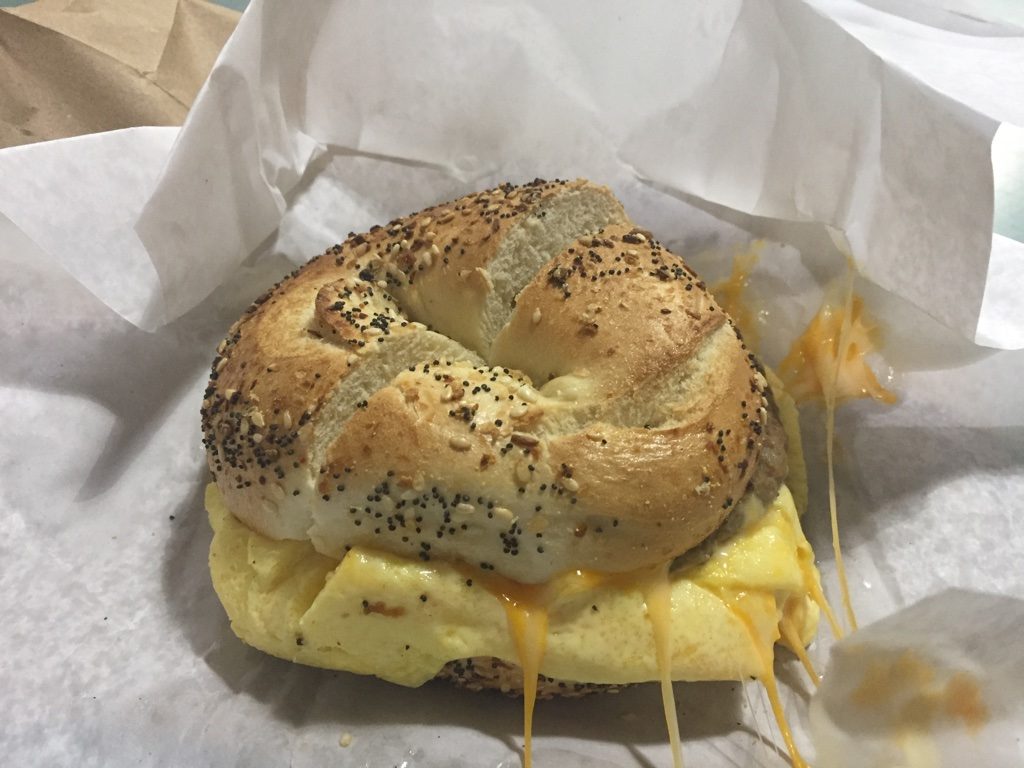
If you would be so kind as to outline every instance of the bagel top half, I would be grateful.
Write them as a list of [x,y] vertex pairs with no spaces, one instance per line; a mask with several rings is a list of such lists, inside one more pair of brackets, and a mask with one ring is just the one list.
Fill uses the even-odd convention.
[[621,572],[665,562],[696,546],[715,530],[749,489],[770,500],[785,474],[785,445],[764,374],[732,323],[686,264],[633,224],[608,189],[582,181],[535,182],[521,186],[507,184],[414,214],[351,237],[290,275],[251,306],[219,348],[201,412],[209,465],[228,510],[247,527],[270,538],[309,540],[319,552],[337,559],[352,547],[369,547],[415,558],[461,561],[530,584],[576,569]]

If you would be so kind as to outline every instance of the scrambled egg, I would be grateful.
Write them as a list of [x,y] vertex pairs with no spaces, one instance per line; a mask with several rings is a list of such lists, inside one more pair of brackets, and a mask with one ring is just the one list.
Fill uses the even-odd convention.
[[[230,618],[232,629],[243,641],[270,654],[303,664],[373,675],[405,686],[417,686],[434,677],[449,660],[490,655],[519,663],[502,599],[463,568],[441,562],[416,562],[382,552],[353,548],[340,562],[317,553],[309,542],[272,540],[248,529],[231,515],[213,484],[206,491],[206,504],[215,534],[209,551],[213,584]],[[785,615],[806,644],[816,632],[819,609],[810,596],[818,580],[811,549],[802,532],[792,495],[784,485],[773,503],[766,507],[750,495],[743,503],[747,525],[714,550],[709,560],[671,573],[672,678],[676,680],[736,680],[764,673],[765,654],[780,637],[779,624]],[[590,580],[569,573],[554,585],[548,609],[548,637],[540,673],[568,681],[620,684],[658,680],[654,643],[641,586],[615,581]]]

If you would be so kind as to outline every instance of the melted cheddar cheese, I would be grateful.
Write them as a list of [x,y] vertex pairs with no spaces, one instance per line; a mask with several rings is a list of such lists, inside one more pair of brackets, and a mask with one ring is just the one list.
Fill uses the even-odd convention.
[[865,357],[876,350],[877,327],[866,313],[862,299],[851,291],[837,300],[827,300],[818,311],[803,333],[793,344],[789,352],[779,367],[778,373],[785,383],[786,390],[797,402],[822,401],[840,404],[851,399],[872,398],[887,404],[895,404],[896,396],[881,385]]
[[730,275],[722,280],[709,286],[709,290],[726,314],[733,319],[737,326],[742,329],[746,343],[755,349],[759,341],[755,310],[745,296],[750,280],[750,275],[757,264],[764,246],[764,241],[755,241],[750,245],[749,249],[738,253],[733,258]]
[[[789,394],[798,402],[821,401],[825,407],[827,482],[833,549],[844,609],[849,627],[856,630],[857,622],[850,594],[840,540],[834,470],[835,410],[838,405],[852,399],[871,398],[890,405],[896,401],[895,395],[880,384],[866,359],[875,349],[877,328],[864,309],[863,300],[853,292],[853,281],[856,273],[852,262],[848,260],[848,268],[844,280],[827,292],[825,300],[801,336],[796,339],[778,371]],[[834,635],[838,638],[843,636],[843,631],[827,605],[822,601]]]

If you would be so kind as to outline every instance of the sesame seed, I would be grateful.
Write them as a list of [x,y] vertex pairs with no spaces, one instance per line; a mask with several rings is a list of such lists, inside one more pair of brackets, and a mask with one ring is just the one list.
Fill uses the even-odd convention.
[[498,506],[500,507],[495,507],[493,511],[495,515],[501,518],[507,522],[512,520],[514,516],[511,510],[507,508]]
[[537,445],[540,441],[538,437],[530,433],[514,431],[509,438],[512,443],[521,447],[529,448]]
[[528,403],[536,403],[538,396],[538,392],[532,387],[528,385],[521,386],[517,392],[517,393],[520,398]]
[[453,449],[459,451],[468,451],[472,444],[468,438],[461,436],[454,436],[449,439],[449,446]]

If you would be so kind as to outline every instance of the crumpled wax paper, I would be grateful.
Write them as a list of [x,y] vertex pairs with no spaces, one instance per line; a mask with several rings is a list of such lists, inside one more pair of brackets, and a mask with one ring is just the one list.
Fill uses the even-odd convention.
[[837,768],[953,768],[976,763],[991,768],[1015,768],[1024,762],[1024,747],[1019,740],[1024,721],[1024,645],[1020,640],[1024,627],[1024,601],[1007,596],[946,589],[867,627],[834,646],[821,688],[810,708],[811,729],[821,764]]
[[[766,360],[776,363],[851,254],[863,273],[855,286],[882,327],[898,406],[855,403],[838,414],[837,483],[847,566],[862,624],[951,586],[1020,597],[1024,436],[1021,354],[976,346],[1021,347],[1019,242],[993,236],[991,140],[1000,121],[1020,123],[1021,32],[1005,26],[910,4],[734,0],[694,6],[492,2],[401,6],[352,2],[254,3],[242,18],[182,129],[138,129],[0,151],[0,466],[1,744],[7,761],[22,764],[513,766],[520,760],[521,704],[433,684],[411,691],[368,678],[296,667],[245,647],[233,637],[209,583],[198,408],[215,344],[249,301],[282,273],[352,231],[500,180],[583,175],[612,186],[634,217],[714,279],[728,272],[730,257],[765,236],[748,294]],[[641,685],[614,696],[538,704],[536,765],[646,766],[670,763],[657,688]],[[756,684],[676,685],[686,755],[692,765],[785,765],[778,734]],[[805,527],[818,553],[827,591],[838,599],[823,490],[821,413],[809,408],[803,421],[813,489]],[[813,755],[805,730],[809,684],[785,654],[778,669],[800,745]],[[992,76],[953,64],[984,54]],[[831,640],[824,626],[812,654],[821,667]]]

